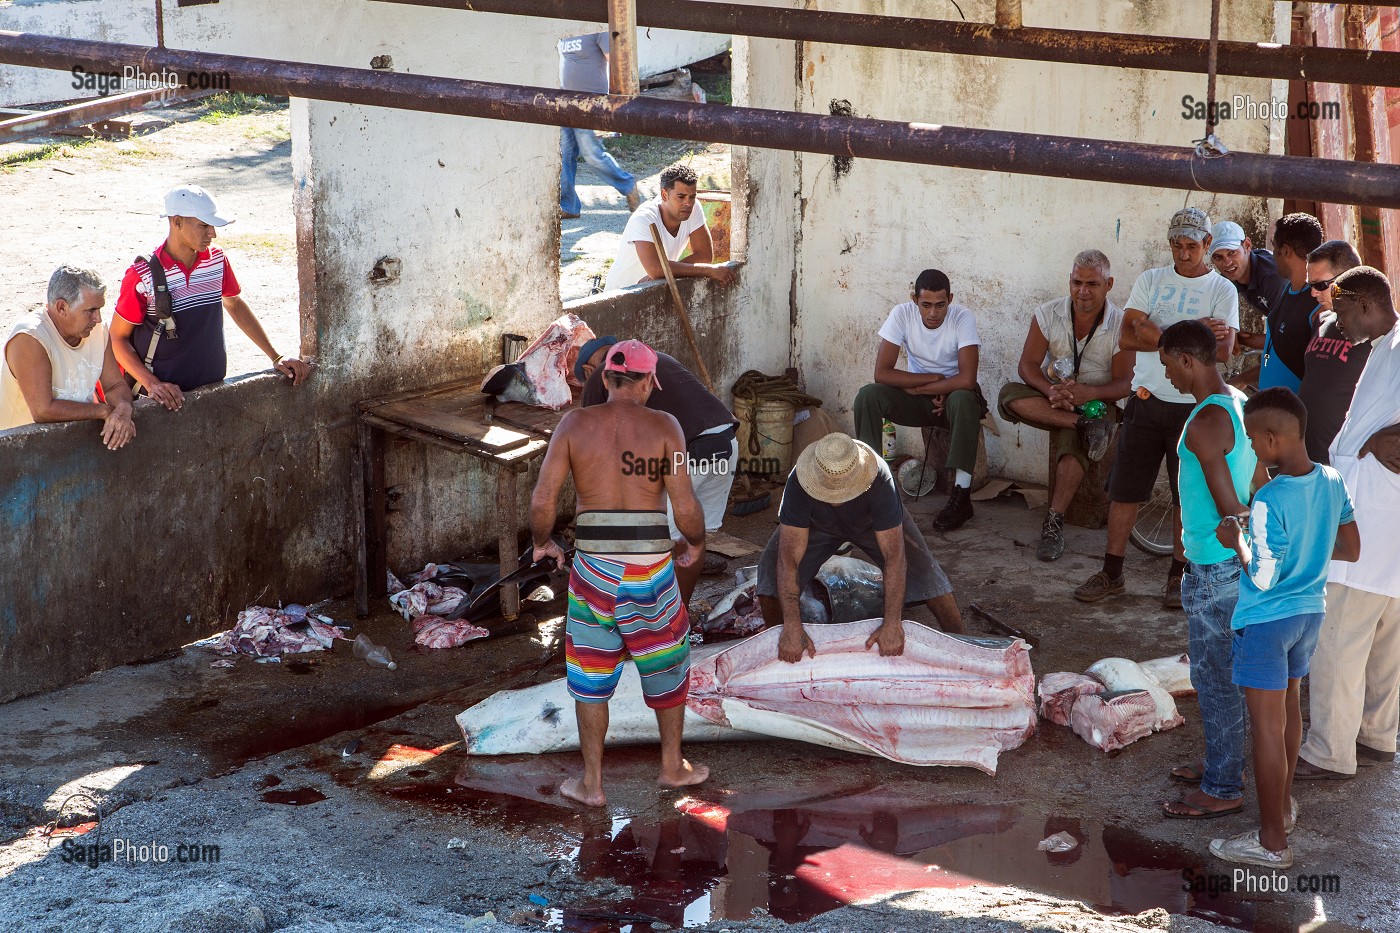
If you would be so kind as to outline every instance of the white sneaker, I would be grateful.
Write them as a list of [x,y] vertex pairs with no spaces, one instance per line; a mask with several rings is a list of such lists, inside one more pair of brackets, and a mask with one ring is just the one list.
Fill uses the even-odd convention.
[[1210,853],[1216,857],[1229,862],[1252,865],[1274,869],[1287,869],[1293,865],[1293,854],[1290,846],[1278,853],[1261,846],[1257,828],[1227,839],[1214,839],[1209,846]]

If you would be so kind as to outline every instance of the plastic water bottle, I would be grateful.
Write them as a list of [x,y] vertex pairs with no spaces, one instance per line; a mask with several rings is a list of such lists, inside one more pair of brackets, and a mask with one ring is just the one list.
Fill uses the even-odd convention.
[[353,651],[355,656],[365,661],[372,666],[389,670],[396,670],[397,666],[387,648],[374,643],[365,634],[361,634],[356,637],[353,646]]
[[1106,404],[1101,400],[1093,399],[1081,406],[1079,410],[1084,417],[1092,420],[1103,418],[1106,412],[1107,408]]
[[888,420],[884,420],[882,428],[882,448],[881,452],[883,457],[886,461],[892,461],[895,457],[897,435],[895,425]]

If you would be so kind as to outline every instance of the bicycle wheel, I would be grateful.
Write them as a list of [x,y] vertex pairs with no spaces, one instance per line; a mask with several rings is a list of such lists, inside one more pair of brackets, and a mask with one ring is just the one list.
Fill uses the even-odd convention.
[[1175,545],[1173,515],[1173,504],[1166,462],[1160,469],[1151,498],[1140,506],[1136,522],[1130,534],[1130,541],[1145,553],[1156,556],[1171,555]]

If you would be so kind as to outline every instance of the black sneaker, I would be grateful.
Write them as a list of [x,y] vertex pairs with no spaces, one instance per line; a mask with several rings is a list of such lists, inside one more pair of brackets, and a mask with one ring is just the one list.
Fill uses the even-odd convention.
[[1114,425],[1102,418],[1091,419],[1080,417],[1075,426],[1077,436],[1089,460],[1097,462],[1105,455],[1114,436]]
[[1065,548],[1065,542],[1063,536],[1063,527],[1064,517],[1059,513],[1049,509],[1042,528],[1040,542],[1037,548],[1037,556],[1039,560],[1049,562],[1058,559],[1062,554]]
[[945,506],[935,518],[933,524],[934,528],[939,531],[944,532],[957,529],[973,516],[973,509],[970,498],[970,491],[967,487],[953,486]]

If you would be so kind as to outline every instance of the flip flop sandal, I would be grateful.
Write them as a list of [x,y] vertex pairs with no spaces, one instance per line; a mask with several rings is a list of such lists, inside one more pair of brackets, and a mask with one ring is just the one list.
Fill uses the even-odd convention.
[[1196,765],[1184,765],[1173,769],[1169,774],[1170,780],[1179,784],[1192,785],[1199,785],[1203,779],[1203,769]]
[[[1187,803],[1181,799],[1173,801],[1166,801],[1161,806],[1162,813],[1168,818],[1186,820],[1198,820],[1213,819],[1243,812],[1243,804],[1219,810],[1209,810]],[[1177,813],[1167,808],[1174,804],[1188,808],[1197,812],[1193,814]]]

